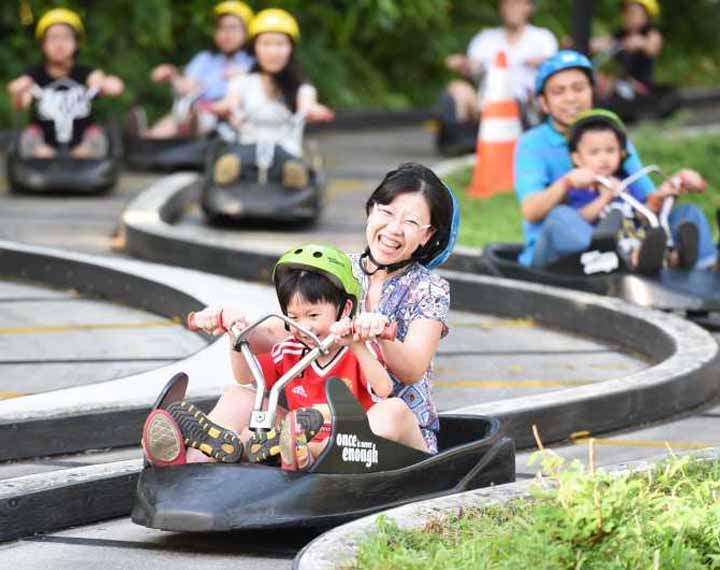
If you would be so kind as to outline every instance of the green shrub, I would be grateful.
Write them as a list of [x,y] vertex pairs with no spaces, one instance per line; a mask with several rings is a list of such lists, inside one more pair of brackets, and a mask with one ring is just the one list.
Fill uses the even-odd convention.
[[544,459],[543,466],[545,486],[534,487],[533,498],[480,510],[469,510],[461,515],[432,520],[419,530],[403,532],[388,518],[379,519],[376,534],[361,542],[356,559],[348,565],[347,569],[441,570],[454,569],[515,570],[525,568],[548,570],[695,570],[720,568],[720,461],[699,461],[689,457],[668,460],[649,472],[614,475],[599,471],[589,474],[578,460],[568,465],[556,456]]

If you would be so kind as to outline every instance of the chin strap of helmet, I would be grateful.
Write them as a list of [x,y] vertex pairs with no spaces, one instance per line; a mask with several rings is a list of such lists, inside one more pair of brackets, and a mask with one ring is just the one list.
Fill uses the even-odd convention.
[[[360,266],[362,270],[366,275],[371,276],[381,270],[384,270],[389,273],[394,272],[416,261],[416,257],[417,249],[409,259],[390,264],[382,264],[376,261],[372,255],[369,246],[368,246],[360,257]],[[363,260],[368,259],[371,263],[377,267],[373,272],[368,271]]]

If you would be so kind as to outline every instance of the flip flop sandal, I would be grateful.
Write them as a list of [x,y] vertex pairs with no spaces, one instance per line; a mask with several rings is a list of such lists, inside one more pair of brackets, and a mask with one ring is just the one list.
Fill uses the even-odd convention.
[[308,470],[314,461],[308,446],[308,442],[316,433],[322,429],[324,419],[321,412],[313,408],[295,410],[289,414],[283,423],[280,439],[281,468],[285,470]]
[[659,227],[655,227],[648,230],[640,246],[638,263],[635,269],[638,273],[645,275],[652,275],[658,273],[662,267],[665,255],[667,237],[664,230]]
[[677,250],[679,261],[679,267],[686,270],[692,269],[697,262],[698,258],[699,232],[696,224],[689,221],[685,221],[680,223],[678,227]]
[[169,405],[167,410],[177,423],[184,438],[185,446],[197,449],[206,455],[222,463],[235,463],[241,460],[243,452],[243,446],[236,433],[215,423],[201,410],[187,401],[181,401]]
[[154,409],[148,416],[143,426],[142,445],[146,458],[150,464],[156,467],[163,467],[186,464],[186,448],[183,435],[175,419],[165,409]]
[[[247,445],[247,453],[248,461],[260,463],[265,462],[274,457],[280,455],[280,448],[281,428],[277,427],[265,432],[254,433]],[[294,415],[299,414],[299,420],[303,426],[306,441],[311,440],[322,428],[324,423],[324,419],[321,412],[313,408],[305,408],[294,411],[289,415]]]

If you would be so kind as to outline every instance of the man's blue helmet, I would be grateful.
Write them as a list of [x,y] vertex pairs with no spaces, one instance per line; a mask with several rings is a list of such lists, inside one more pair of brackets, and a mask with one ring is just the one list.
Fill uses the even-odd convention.
[[591,82],[594,83],[593,70],[593,65],[589,58],[581,53],[573,50],[561,50],[543,62],[537,72],[535,82],[535,94],[538,95],[542,94],[545,84],[550,77],[561,71],[575,68],[583,70],[588,76]]

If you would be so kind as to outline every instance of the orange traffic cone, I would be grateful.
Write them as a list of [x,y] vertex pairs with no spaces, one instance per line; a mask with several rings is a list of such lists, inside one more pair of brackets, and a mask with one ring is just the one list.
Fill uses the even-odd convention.
[[497,55],[493,66],[489,69],[485,94],[482,106],[482,116],[477,140],[476,161],[471,182],[467,191],[469,195],[476,197],[489,197],[501,192],[513,190],[513,155],[516,142],[522,131],[519,106],[510,93],[506,54],[501,51]]

